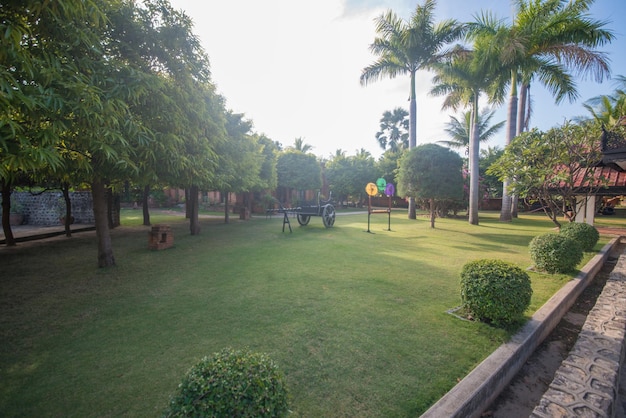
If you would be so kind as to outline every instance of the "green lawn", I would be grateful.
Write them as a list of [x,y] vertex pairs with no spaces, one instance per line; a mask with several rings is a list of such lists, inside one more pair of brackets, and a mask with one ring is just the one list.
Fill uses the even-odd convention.
[[[482,258],[499,258],[526,268],[530,265],[527,245],[534,236],[554,229],[544,216],[523,216],[508,225],[498,222],[498,213],[481,213],[480,226],[471,226],[465,220],[438,219],[433,231],[426,217],[410,222],[404,212],[394,212],[389,233],[386,215],[371,215],[371,233],[367,233],[367,214],[337,216],[335,228],[324,229],[321,218],[314,217],[306,228],[293,221],[294,233],[282,233],[282,216],[260,217],[244,222],[234,216],[228,226],[220,219],[202,219],[202,235],[190,237],[188,225],[182,219],[154,215],[151,221],[171,223],[176,247],[155,253],[147,249],[149,227],[140,226],[140,211],[127,211],[123,218],[126,225],[112,232],[117,267],[106,270],[96,269],[97,247],[93,232],[15,249],[0,248],[0,416],[79,417],[159,416],[186,371],[200,358],[228,346],[267,352],[286,374],[294,417],[402,417],[419,415],[514,332],[457,319],[445,311],[459,305],[459,272],[466,261]],[[534,292],[531,311],[542,305],[570,277],[531,274]]]

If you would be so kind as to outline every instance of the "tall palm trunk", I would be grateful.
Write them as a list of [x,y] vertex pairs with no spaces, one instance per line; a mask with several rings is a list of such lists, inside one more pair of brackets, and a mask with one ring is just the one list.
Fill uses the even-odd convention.
[[91,184],[93,204],[93,208],[98,246],[98,267],[107,267],[115,265],[115,260],[113,254],[111,238],[110,233],[107,206],[108,208],[105,185],[101,179],[94,179]]
[[[530,87],[528,83],[523,82],[520,89],[517,116],[516,137],[526,130],[527,130],[527,116],[526,114],[527,104],[529,101],[529,87]],[[519,197],[516,193],[511,196],[512,205],[511,206],[511,214],[512,218],[518,218],[518,207]]]
[[522,83],[519,94],[519,98],[517,118],[516,136],[521,134],[523,132],[528,130],[528,118],[527,109],[529,109],[529,105],[530,97],[529,93],[530,85],[527,83]]
[[[516,135],[517,105],[518,101],[517,92],[517,73],[514,69],[512,72],[510,98],[508,108],[506,145],[508,146]],[[503,183],[502,206],[500,216],[500,221],[505,222],[509,222],[512,220],[511,209],[512,205],[511,198],[508,191],[509,179],[504,179]]]
[[[411,74],[411,87],[410,96],[409,119],[409,149],[412,149],[416,147],[416,99],[415,76],[415,70]],[[409,219],[416,219],[416,203],[414,197],[410,197],[409,202],[408,215]]]
[[470,152],[469,156],[470,172],[469,208],[469,223],[473,225],[478,225],[479,223],[478,213],[479,195],[479,140],[477,118],[478,120],[478,94],[474,95],[471,112],[470,135],[470,142],[469,146]]

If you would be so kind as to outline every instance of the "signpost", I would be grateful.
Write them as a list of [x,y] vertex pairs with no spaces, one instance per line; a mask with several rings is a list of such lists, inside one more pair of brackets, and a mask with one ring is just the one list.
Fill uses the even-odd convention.
[[[370,233],[370,218],[371,214],[384,213],[388,213],[388,231],[391,231],[390,225],[391,213],[391,198],[395,192],[395,186],[391,183],[387,183],[384,178],[379,178],[376,182],[376,184],[372,183],[368,183],[365,189],[368,196],[368,227],[367,232]],[[388,208],[383,210],[376,210],[372,209],[371,202],[371,198],[379,194],[380,193],[384,193],[388,198]]]

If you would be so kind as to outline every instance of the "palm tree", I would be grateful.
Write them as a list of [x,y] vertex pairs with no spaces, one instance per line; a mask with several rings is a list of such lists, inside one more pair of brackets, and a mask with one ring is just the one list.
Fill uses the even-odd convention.
[[409,115],[407,111],[401,107],[397,107],[392,111],[385,111],[380,121],[380,131],[376,133],[376,139],[378,140],[380,147],[385,151],[388,147],[393,153],[404,149],[408,149],[409,143],[408,139],[409,121],[407,118]]
[[[498,67],[510,73],[510,96],[507,120],[507,146],[518,132],[517,120],[525,121],[526,102],[522,102],[518,116],[518,86],[521,80],[522,98],[529,101],[528,93],[531,82],[536,78],[554,95],[557,104],[567,97],[572,102],[578,95],[572,73],[592,76],[599,82],[610,72],[606,55],[594,49],[610,41],[615,37],[612,32],[604,28],[605,22],[590,19],[587,12],[594,0],[516,0],[517,13],[511,26],[507,26],[485,14],[470,26],[470,33],[479,38],[486,37],[492,39],[490,51],[491,61],[497,55]],[[500,221],[511,221],[511,202],[506,189],[508,185],[506,180],[504,184],[503,202]]]
[[[410,74],[409,142],[409,148],[414,148],[416,144],[416,71],[431,68],[434,63],[440,62],[451,53],[446,46],[458,39],[464,34],[465,26],[452,19],[435,24],[434,19],[435,0],[425,0],[424,5],[417,5],[416,10],[408,21],[403,20],[390,10],[380,16],[376,20],[376,31],[378,35],[370,46],[372,53],[379,57],[375,62],[362,70],[360,81],[363,86],[384,77],[394,78],[402,74]],[[414,199],[409,199],[409,219],[416,219]]]
[[583,106],[590,113],[593,120],[610,129],[621,121],[626,114],[626,77],[622,76],[616,76],[617,87],[612,95],[601,95],[588,100]]
[[294,139],[294,146],[290,147],[287,147],[306,154],[307,153],[312,150],[313,147],[309,144],[304,143],[304,138],[300,137]]
[[[443,109],[450,108],[455,110],[461,106],[470,107],[469,152],[469,166],[470,180],[469,203],[469,224],[478,225],[479,181],[479,123],[478,119],[479,109],[478,103],[481,94],[486,93],[491,101],[496,103],[502,100],[504,93],[505,81],[499,72],[490,71],[488,66],[483,65],[483,61],[478,58],[482,55],[472,51],[447,63],[435,67],[436,75],[433,80],[435,85],[431,91],[432,95],[446,95],[443,105]],[[479,48],[481,44],[474,45]]]
[[[450,116],[450,122],[446,123],[446,128],[444,129],[452,139],[448,140],[437,141],[437,142],[454,149],[465,149],[465,154],[469,156],[469,146],[471,130],[471,111],[466,111],[461,113],[460,119],[454,116]],[[506,121],[499,122],[491,126],[489,125],[496,111],[486,108],[479,112],[477,119],[478,139],[479,143],[485,142],[492,138],[504,125]]]
[[355,153],[355,158],[366,159],[372,158],[371,157],[371,153],[365,149],[363,148],[359,148],[361,149],[357,149]]

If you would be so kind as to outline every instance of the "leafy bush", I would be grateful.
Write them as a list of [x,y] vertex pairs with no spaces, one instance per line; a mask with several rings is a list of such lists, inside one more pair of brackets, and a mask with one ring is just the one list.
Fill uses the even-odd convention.
[[586,223],[567,223],[561,227],[560,233],[570,238],[579,243],[583,251],[592,251],[599,239],[599,232],[595,227]]
[[235,350],[228,348],[204,358],[190,370],[180,385],[177,394],[171,399],[169,407],[163,416],[170,417],[281,417],[288,413],[287,393],[283,376],[276,365],[267,355],[246,350]]
[[536,268],[551,273],[566,273],[574,270],[577,264],[582,260],[583,254],[582,248],[579,243],[564,234],[550,233],[538,236],[532,239],[529,245],[530,254]]
[[461,274],[461,296],[464,307],[477,319],[486,320],[495,324],[509,324],[520,318],[530,303],[532,292],[530,278],[526,272],[514,265],[498,260],[478,260],[467,263],[463,266]]

